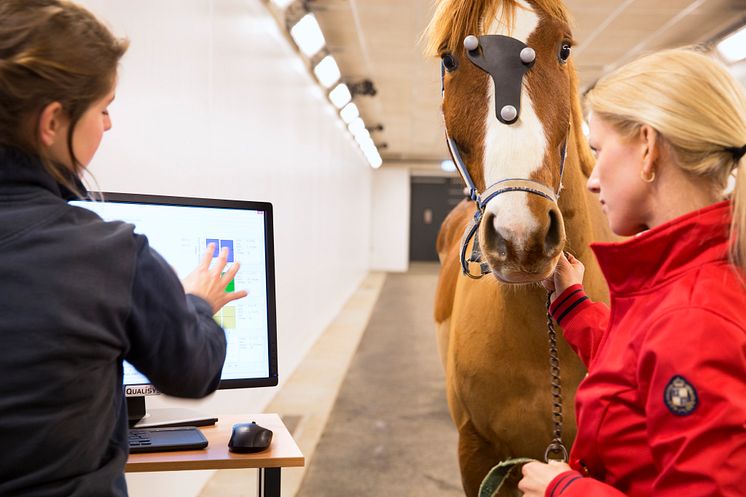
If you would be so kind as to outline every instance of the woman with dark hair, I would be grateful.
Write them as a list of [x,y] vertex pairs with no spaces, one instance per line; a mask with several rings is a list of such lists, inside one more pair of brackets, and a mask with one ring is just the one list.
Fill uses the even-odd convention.
[[[123,470],[127,457],[127,415],[122,388],[122,364],[125,359],[146,375],[157,389],[169,395],[199,398],[216,389],[225,356],[225,334],[211,316],[228,302],[246,296],[245,292],[224,291],[238,270],[238,263],[226,269],[227,251],[223,251],[211,268],[213,247],[209,247],[196,270],[182,282],[142,235],[134,234],[131,224],[105,222],[88,210],[71,206],[66,201],[87,194],[80,178],[112,123],[107,108],[114,97],[118,64],[128,45],[116,38],[90,12],[66,0],[1,0],[0,5],[0,276],[0,439],[4,449],[0,466],[0,496],[123,496],[127,495]],[[187,371],[173,366],[173,361],[191,366]]]

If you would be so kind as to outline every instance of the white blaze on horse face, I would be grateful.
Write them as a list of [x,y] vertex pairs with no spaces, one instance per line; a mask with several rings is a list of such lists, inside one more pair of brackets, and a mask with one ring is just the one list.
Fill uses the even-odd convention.
[[[543,126],[535,112],[532,101],[526,89],[525,78],[521,93],[520,117],[513,125],[505,125],[498,120],[495,113],[495,93],[493,80],[489,78],[490,91],[489,96],[484,149],[484,166],[485,188],[503,179],[513,178],[528,179],[533,171],[539,170],[542,166],[546,147],[546,139]],[[495,215],[495,227],[503,238],[512,242],[516,248],[523,246],[530,234],[539,228],[540,224],[533,216],[528,206],[528,192],[509,192],[493,198],[485,208]],[[510,33],[500,12],[486,34],[498,34],[510,36],[526,43],[528,38],[538,25],[539,20],[532,8],[523,1],[519,1],[515,13],[515,23]]]

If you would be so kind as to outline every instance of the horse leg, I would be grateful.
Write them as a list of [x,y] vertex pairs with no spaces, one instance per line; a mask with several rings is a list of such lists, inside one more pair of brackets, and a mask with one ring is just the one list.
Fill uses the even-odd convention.
[[477,497],[481,483],[484,478],[492,467],[499,463],[499,456],[496,455],[494,446],[481,436],[476,430],[469,419],[459,429],[459,440],[458,449],[459,461],[462,479],[462,484],[467,497]]

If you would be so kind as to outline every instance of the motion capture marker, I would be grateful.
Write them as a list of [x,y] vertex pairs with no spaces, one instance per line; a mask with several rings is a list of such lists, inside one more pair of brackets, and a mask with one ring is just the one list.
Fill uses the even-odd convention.
[[500,114],[503,120],[507,122],[511,122],[516,119],[517,115],[517,111],[515,107],[511,105],[506,105],[501,109]]
[[468,35],[464,40],[464,47],[465,47],[467,51],[472,51],[476,50],[479,46],[479,40],[476,36],[472,35]]
[[685,416],[691,414],[696,408],[698,404],[698,397],[695,389],[683,376],[675,375],[669,382],[665,389],[664,396],[664,400],[669,410],[674,414],[680,416]]
[[529,64],[533,62],[535,60],[536,56],[535,50],[529,47],[525,47],[527,48],[522,49],[520,53],[520,57],[522,62],[525,64]]

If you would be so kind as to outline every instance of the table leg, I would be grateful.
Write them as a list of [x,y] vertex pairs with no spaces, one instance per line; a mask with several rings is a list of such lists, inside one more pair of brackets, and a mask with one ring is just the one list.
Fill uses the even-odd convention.
[[259,468],[258,481],[258,497],[280,497],[280,486],[281,468]]

